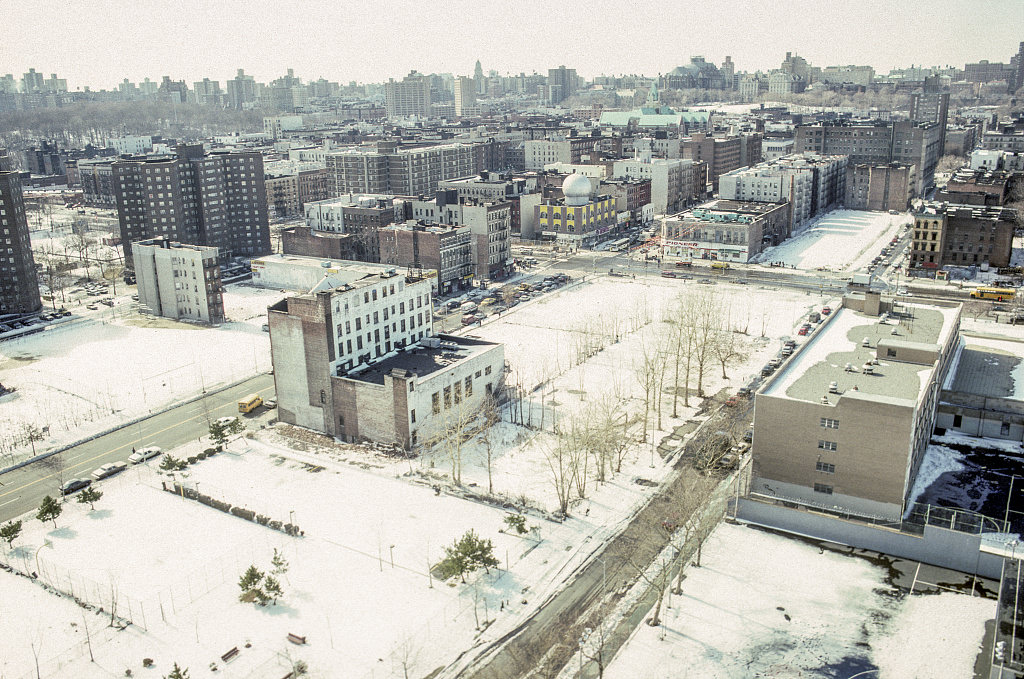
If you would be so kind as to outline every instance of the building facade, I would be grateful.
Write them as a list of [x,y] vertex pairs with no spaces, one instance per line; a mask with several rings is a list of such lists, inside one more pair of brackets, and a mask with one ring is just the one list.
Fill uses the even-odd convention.
[[262,156],[256,152],[204,152],[201,145],[179,145],[175,156],[118,159],[113,165],[116,199],[122,242],[127,246],[136,241],[159,237],[180,243],[216,247],[221,257],[257,255],[271,251]]
[[225,320],[218,254],[216,247],[187,245],[170,241],[163,237],[132,242],[132,258],[134,262],[140,309],[142,312],[173,319],[198,321],[217,325]]
[[613,177],[646,180],[651,182],[650,194],[654,212],[658,214],[670,214],[680,210],[700,195],[694,192],[697,185],[705,185],[707,181],[706,170],[707,166],[703,161],[697,162],[687,159],[661,159],[653,158],[648,154],[640,154],[639,158],[613,162]]
[[946,306],[902,303],[871,291],[847,294],[842,307],[829,314],[804,346],[799,349],[756,395],[752,452],[756,471],[751,490],[756,494],[801,505],[849,512],[861,516],[898,519],[904,514],[918,470],[932,434],[939,394],[959,343],[960,304]]
[[835,207],[843,200],[845,193],[847,159],[843,156],[821,156],[813,154],[788,156],[731,172],[720,177],[719,194],[721,198],[740,201],[775,202],[787,201],[790,205],[790,215],[793,227],[799,226],[815,216]]
[[764,248],[779,244],[790,236],[789,202],[774,203],[715,200],[662,220],[661,227],[662,258],[666,262],[690,261],[697,259],[745,263],[759,254]]
[[433,333],[430,281],[387,271],[379,274],[333,278],[330,274],[308,293],[289,297],[269,309],[268,320],[280,421],[317,430],[345,441],[375,441],[413,448],[435,439],[459,424],[451,418],[468,423],[480,409],[485,397],[499,393],[504,375],[503,345]]
[[426,119],[430,116],[431,93],[429,78],[412,70],[402,81],[389,80],[385,85],[385,105],[389,119],[415,116]]
[[583,175],[573,174],[565,178],[562,187],[563,199],[551,199],[545,200],[535,207],[538,232],[541,238],[573,247],[588,247],[607,237],[617,226],[616,200],[608,195],[591,196],[592,190],[591,181]]
[[4,150],[0,149],[0,243],[3,247],[4,254],[0,259],[0,315],[33,313],[40,310],[42,305],[30,238],[19,173],[13,171],[13,165]]
[[382,228],[379,233],[380,241],[381,262],[406,269],[431,280],[435,294],[445,295],[472,287],[476,265],[473,255],[473,235],[468,226],[439,225],[413,221],[408,221],[401,224],[395,224]]
[[922,205],[920,209],[914,212],[914,235],[910,256],[910,268],[933,270],[946,266],[975,266],[1008,267],[1010,262],[1014,229],[1013,211],[1006,208],[959,205],[931,202]]
[[895,163],[886,165],[852,164],[847,166],[847,172],[844,205],[847,209],[880,211],[905,211],[914,195],[913,191],[916,184],[914,167]]

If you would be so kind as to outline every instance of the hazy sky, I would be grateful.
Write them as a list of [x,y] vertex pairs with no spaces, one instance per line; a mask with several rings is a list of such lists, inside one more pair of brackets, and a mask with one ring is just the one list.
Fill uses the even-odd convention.
[[519,0],[510,3],[487,0],[44,0],[33,1],[0,0],[0,74],[11,72],[18,77],[30,67],[67,78],[69,87],[111,88],[125,76],[134,82],[166,75],[191,82],[205,76],[224,82],[240,67],[264,82],[283,74],[289,66],[302,78],[370,82],[401,77],[411,70],[471,75],[475,61],[500,73],[541,72],[564,63],[588,78],[600,74],[663,73],[699,54],[718,64],[729,54],[739,70],[774,69],[789,50],[817,65],[867,64],[884,73],[894,66],[962,64],[980,59],[1007,62],[1024,38],[1024,0],[645,0],[577,0]]

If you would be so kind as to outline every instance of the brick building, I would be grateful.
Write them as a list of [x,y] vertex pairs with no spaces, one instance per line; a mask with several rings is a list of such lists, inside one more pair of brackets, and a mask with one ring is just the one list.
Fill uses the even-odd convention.
[[861,210],[884,211],[894,210],[901,212],[906,210],[912,197],[915,184],[915,167],[893,163],[884,165],[862,164],[848,164],[846,182],[844,206],[849,209]]
[[432,281],[435,294],[446,295],[472,286],[476,267],[473,257],[472,234],[469,226],[439,225],[413,221],[386,226],[379,231],[381,262],[409,270]]
[[997,268],[1009,266],[1011,255],[1014,230],[1013,211],[1007,208],[974,206],[929,202],[914,213],[914,235],[909,263],[912,268],[933,270],[946,266],[973,266],[986,265]]

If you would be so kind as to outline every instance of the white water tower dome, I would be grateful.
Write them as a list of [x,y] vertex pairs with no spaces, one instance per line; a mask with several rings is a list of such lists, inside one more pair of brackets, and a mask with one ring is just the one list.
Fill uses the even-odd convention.
[[590,196],[592,188],[590,179],[584,175],[578,173],[574,173],[567,176],[563,182],[562,189],[566,205],[573,206],[580,206],[585,205],[590,202]]

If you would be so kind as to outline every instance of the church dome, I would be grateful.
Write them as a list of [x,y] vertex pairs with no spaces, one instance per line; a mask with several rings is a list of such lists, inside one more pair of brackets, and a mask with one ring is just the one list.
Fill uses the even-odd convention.
[[587,204],[590,200],[590,196],[592,189],[591,180],[582,174],[574,173],[567,176],[563,182],[562,189],[566,204],[573,206],[578,206]]

